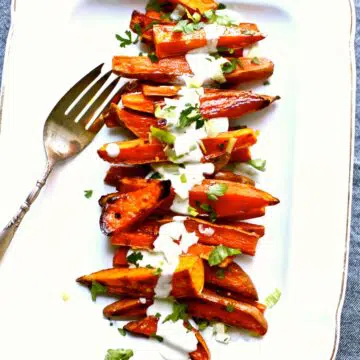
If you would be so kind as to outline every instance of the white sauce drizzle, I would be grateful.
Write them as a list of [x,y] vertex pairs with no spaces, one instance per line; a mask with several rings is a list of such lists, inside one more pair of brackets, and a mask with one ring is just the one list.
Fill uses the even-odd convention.
[[108,156],[112,158],[116,158],[120,153],[120,147],[114,143],[109,143],[111,144],[107,144],[106,148],[106,152]]
[[200,224],[198,227],[199,232],[204,235],[209,237],[213,235],[215,232],[215,230],[214,229],[209,227],[207,228],[205,228],[203,224]]

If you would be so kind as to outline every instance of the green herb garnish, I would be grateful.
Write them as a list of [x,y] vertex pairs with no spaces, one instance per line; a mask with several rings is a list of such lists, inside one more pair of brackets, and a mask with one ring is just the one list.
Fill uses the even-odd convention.
[[221,268],[219,268],[216,272],[216,277],[219,279],[224,279],[225,277],[225,270]]
[[161,316],[161,315],[158,311],[155,315],[155,317],[159,319]]
[[191,216],[195,217],[199,214],[195,208],[190,206],[188,206],[188,214]]
[[159,60],[155,53],[153,52],[148,54],[148,58],[150,59],[152,63],[155,63],[159,61]]
[[174,144],[176,137],[168,131],[164,130],[151,126],[150,131],[151,129],[151,135],[156,138],[160,141],[164,143],[170,144]]
[[238,63],[238,59],[231,59],[230,62],[227,62],[221,65],[222,72],[226,74],[231,73],[235,70],[236,70]]
[[178,127],[180,128],[184,128],[190,125],[192,124],[190,123],[196,122],[196,127],[197,129],[203,126],[204,122],[204,119],[203,119],[199,108],[194,106],[188,105],[185,109],[181,111],[180,116]]
[[195,23],[193,22],[189,22],[189,20],[181,20],[174,26],[173,31],[174,32],[182,32],[186,34],[188,34],[192,33],[197,30],[199,30],[203,28],[205,24],[202,22]]
[[260,61],[258,57],[253,57],[251,61],[252,64],[260,65]]
[[118,328],[119,333],[123,336],[126,336],[126,330],[122,328]]
[[254,160],[249,160],[247,163],[256,169],[263,172],[266,170],[266,160],[260,159],[252,159]]
[[218,265],[227,258],[227,257],[236,255],[241,254],[241,251],[237,249],[230,248],[223,245],[218,245],[210,254],[208,260],[209,265],[212,266]]
[[159,173],[157,172],[154,172],[150,177],[150,179],[161,179],[162,177],[163,176]]
[[201,320],[201,321],[197,323],[198,327],[199,330],[202,331],[206,329],[209,325],[209,321],[205,320]]
[[91,296],[93,301],[96,301],[96,299],[98,295],[102,295],[107,293],[107,287],[106,287],[99,283],[95,281],[94,280],[91,284],[91,290],[90,288]]
[[154,11],[159,12],[161,11],[164,4],[161,3],[157,0],[149,0],[146,6],[146,10],[156,10]]
[[234,311],[234,305],[230,304],[228,304],[225,309],[226,309],[226,311],[231,313],[232,312]]
[[200,205],[200,208],[205,211],[205,212],[209,214],[209,218],[211,222],[215,222],[217,217],[216,214],[216,213],[212,207],[211,206],[211,205],[205,203]]
[[183,174],[185,173],[181,174],[180,179],[182,183],[187,183],[187,179],[185,174]]
[[236,20],[231,18],[227,15],[217,15],[214,10],[207,10],[209,11],[205,11],[204,15],[208,20],[209,23],[215,23],[219,25],[228,26],[232,26],[237,25],[237,24]]
[[134,26],[134,30],[136,34],[140,37],[141,37],[143,33],[142,30],[141,25],[138,23],[137,22]]
[[183,320],[187,320],[188,316],[186,312],[187,310],[187,306],[186,304],[182,304],[175,302],[173,304],[173,312],[167,316],[163,322],[164,323],[170,320],[174,322],[175,322],[181,319]]
[[214,201],[218,200],[218,196],[219,197],[223,196],[226,192],[228,188],[228,185],[226,184],[220,183],[218,184],[210,185],[208,189],[207,194],[208,199]]
[[264,301],[265,305],[269,308],[271,308],[277,304],[277,303],[280,299],[281,295],[281,291],[277,288],[271,294],[266,297]]
[[130,349],[109,349],[105,357],[105,360],[129,360],[134,354],[134,352]]
[[158,268],[152,273],[156,276],[158,276],[162,273],[162,269],[160,268]]
[[137,267],[139,266],[137,262],[143,259],[143,254],[137,250],[125,258],[127,259],[128,263],[133,264]]
[[223,47],[217,47],[217,51],[220,52],[228,52],[229,54],[233,54],[235,50],[231,48]]
[[117,40],[120,42],[120,46],[121,48],[125,48],[127,46],[132,44],[136,44],[138,42],[139,38],[139,35],[133,42],[132,35],[132,34],[130,30],[126,30],[125,33],[125,37],[122,36],[118,34],[115,35]]
[[155,339],[160,342],[163,342],[163,337],[162,337],[158,335],[157,336],[155,332],[154,334],[151,334],[150,337]]
[[91,198],[93,194],[93,190],[84,190],[84,195],[87,199]]
[[226,9],[226,5],[222,3],[219,3],[218,6],[218,10]]

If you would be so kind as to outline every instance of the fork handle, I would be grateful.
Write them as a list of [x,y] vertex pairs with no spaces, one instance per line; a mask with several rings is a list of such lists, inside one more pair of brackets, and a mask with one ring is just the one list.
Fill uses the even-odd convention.
[[24,202],[16,214],[9,222],[5,227],[0,233],[0,261],[1,261],[14,236],[14,235],[22,220],[32,204],[38,196],[53,168],[55,164],[47,162],[46,168],[42,177],[37,181],[35,186],[29,194]]

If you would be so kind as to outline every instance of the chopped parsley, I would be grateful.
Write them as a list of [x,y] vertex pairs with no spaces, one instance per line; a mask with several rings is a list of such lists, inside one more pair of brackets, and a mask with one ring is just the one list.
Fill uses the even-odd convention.
[[234,311],[235,307],[234,309],[234,305],[230,304],[226,305],[226,308],[225,308],[227,312],[231,312],[230,313]]
[[155,339],[160,342],[163,342],[163,337],[162,337],[158,335],[157,336],[155,332],[154,334],[151,334],[150,337]]
[[266,85],[270,85],[270,82],[267,80],[263,82],[263,85],[268,86]]
[[238,59],[231,59],[230,62],[227,62],[221,65],[222,72],[226,74],[231,73],[235,70],[236,70],[238,63]]
[[223,245],[218,245],[210,254],[208,260],[209,265],[212,266],[218,265],[227,258],[227,257],[236,255],[241,254],[241,251],[237,249],[230,248]]
[[155,317],[159,319],[161,316],[161,315],[158,311],[155,315]]
[[181,319],[183,320],[187,320],[188,316],[187,312],[186,314],[187,309],[187,305],[186,304],[182,304],[175,302],[173,304],[173,312],[167,316],[163,322],[164,323],[171,320],[172,322],[176,322]]
[[208,189],[207,194],[208,199],[214,201],[218,200],[218,196],[219,197],[223,196],[226,192],[228,188],[228,185],[226,184],[220,183],[216,183],[218,184],[210,185]]
[[96,301],[96,299],[98,295],[102,295],[107,293],[107,287],[106,287],[99,283],[95,281],[93,281],[91,285],[91,290],[90,288],[91,296],[93,301]]
[[211,205],[205,203],[200,205],[200,208],[205,211],[205,212],[209,214],[209,218],[211,222],[215,222],[217,217],[215,212]]
[[208,20],[209,23],[215,23],[219,25],[228,26],[232,26],[237,25],[237,23],[235,19],[233,19],[227,15],[217,15],[215,11],[213,10],[207,10],[209,11],[205,11],[204,15]]
[[204,119],[203,119],[198,106],[193,107],[195,106],[188,105],[185,109],[181,111],[178,126],[180,128],[184,128],[190,125],[194,122],[196,122],[196,129],[197,129],[201,128],[204,124]]
[[141,52],[139,52],[138,56],[143,56],[143,53]]
[[150,177],[150,179],[161,179],[162,177],[163,176],[159,173],[157,172],[154,172]]
[[216,272],[216,277],[219,279],[224,279],[225,277],[225,270],[221,268],[219,268]]
[[195,208],[190,206],[188,206],[188,214],[191,216],[195,217],[199,214]]
[[174,26],[173,31],[174,32],[182,32],[186,34],[189,34],[194,32],[203,28],[205,24],[202,22],[195,23],[188,20],[181,20]]
[[174,144],[176,137],[168,131],[164,130],[151,126],[150,131],[151,129],[151,135],[156,138],[160,141],[167,144]]
[[133,264],[137,267],[139,266],[137,262],[143,259],[143,256],[141,252],[139,251],[135,251],[126,258],[128,262],[128,263]]
[[148,54],[148,58],[150,59],[152,63],[155,63],[159,61],[159,60],[155,53],[153,52]]
[[133,350],[129,349],[109,349],[105,357],[105,360],[129,360],[134,354]]
[[252,159],[254,160],[249,160],[247,163],[256,169],[263,172],[266,170],[266,160],[260,159]]
[[187,183],[187,179],[185,173],[183,173],[182,175],[181,173],[180,179],[182,183]]
[[251,61],[252,64],[260,65],[260,61],[258,57],[253,57]]
[[233,54],[235,50],[231,48],[223,47],[217,47],[217,51],[220,52],[228,52],[229,54]]
[[157,268],[153,273],[154,275],[158,276],[162,273],[162,269],[161,268]]
[[226,9],[226,5],[222,3],[219,3],[218,6],[218,10]]
[[93,194],[93,190],[84,190],[84,195],[87,199],[91,198]]
[[125,37],[122,36],[118,34],[115,35],[117,40],[120,42],[120,46],[121,48],[125,48],[127,46],[132,44],[136,44],[139,40],[139,35],[134,41],[132,38],[132,34],[130,30],[126,30],[125,33]]
[[119,333],[123,336],[126,336],[126,330],[123,328],[118,328]]
[[265,305],[269,308],[271,308],[277,304],[277,303],[280,299],[281,295],[281,291],[277,288],[271,294],[266,297],[264,301]]
[[154,25],[159,24],[159,21],[155,20],[151,21],[144,29],[144,31],[146,31],[152,28]]
[[143,33],[142,30],[141,25],[138,23],[137,22],[134,26],[134,30],[137,35],[141,37]]
[[205,330],[209,325],[209,321],[207,320],[201,320],[201,321],[197,323],[198,327],[198,330],[201,331]]

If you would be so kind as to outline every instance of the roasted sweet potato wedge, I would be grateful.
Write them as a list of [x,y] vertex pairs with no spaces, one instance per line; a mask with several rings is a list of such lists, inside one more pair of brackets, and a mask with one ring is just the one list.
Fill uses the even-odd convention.
[[113,258],[113,267],[128,267],[127,252],[128,254],[129,248],[127,247],[121,247],[116,250],[116,251]]
[[[158,320],[155,316],[148,316],[143,319],[135,321],[130,322],[124,326],[124,329],[134,334],[139,335],[150,337],[157,332],[157,328]],[[192,329],[195,333],[198,343],[197,349],[193,352],[189,354],[191,359],[192,360],[210,360],[210,353],[205,341],[199,332],[194,329]],[[190,324],[186,323],[187,328],[191,328]]]
[[[90,285],[95,281],[111,289],[111,294],[122,295],[134,297],[143,297],[152,298],[154,295],[154,289],[157,283],[159,275],[153,269],[143,268],[115,268],[104,270],[80,277],[77,281],[86,285]],[[173,275],[172,282],[172,290],[171,295],[177,298],[192,297],[196,296],[202,291],[204,284],[204,271],[203,262],[198,256],[184,255],[180,257],[178,266]]]
[[146,96],[167,97],[171,97],[176,96],[181,88],[180,86],[176,86],[164,85],[157,86],[145,84],[142,87],[142,91],[145,97]]
[[160,202],[170,194],[171,184],[169,180],[156,183],[152,182],[145,188],[132,192],[115,195],[110,200],[109,198],[102,210],[100,221],[100,225],[103,232],[108,235],[116,231],[121,231],[126,229],[145,218],[158,207]]
[[206,283],[238,293],[250,300],[257,301],[258,297],[257,291],[250,277],[239,265],[234,262],[230,263],[225,269],[221,269],[215,266],[213,267],[209,266],[206,262],[204,262],[205,274]]
[[145,299],[135,298],[124,298],[109,305],[104,308],[103,312],[104,316],[108,318],[119,317],[130,318],[128,317],[133,316],[136,314],[136,316],[146,316],[146,311],[147,307],[153,303],[153,300],[144,298]]
[[204,318],[211,321],[213,320],[220,321],[228,325],[234,326],[252,331],[260,335],[264,335],[267,331],[268,326],[263,314],[258,308],[248,303],[239,301],[232,299],[223,297],[206,289],[204,289],[202,293],[195,299],[187,300],[186,302],[188,306],[188,313],[195,317]]
[[[245,222],[242,228],[242,223],[237,223],[232,226],[214,224],[201,219],[193,218],[187,218],[184,223],[188,232],[195,232],[199,239],[200,244],[210,245],[214,246],[223,245],[241,250],[243,254],[255,255],[256,247],[260,235],[253,231],[247,231],[247,226]],[[159,220],[147,220],[134,229],[113,234],[110,239],[112,244],[118,246],[129,246],[138,249],[152,249],[155,241],[159,233],[159,229],[162,224],[171,221],[171,217]]]
[[251,154],[251,153],[249,148],[240,148],[236,149],[232,149],[234,150],[231,152],[230,162],[246,162],[252,159]]
[[[193,255],[199,256],[201,258],[205,260],[204,262],[206,263],[211,253],[215,248],[214,246],[201,244],[197,243],[190,246],[187,253]],[[221,268],[225,268],[227,267],[233,262],[234,258],[233,256],[229,256],[220,263],[219,266]]]
[[214,0],[170,0],[170,2],[176,4],[180,4],[191,10],[200,12],[202,15],[205,11],[209,10],[213,10],[217,9],[218,5],[216,1]]
[[[147,57],[143,56],[134,57],[128,56],[113,56],[112,68],[115,73],[126,78],[131,78],[135,79],[152,81],[158,83],[183,84],[182,76],[193,74],[184,56],[160,59],[158,62],[154,63]],[[232,84],[256,80],[265,80],[273,74],[274,66],[270,60],[264,58],[260,58],[255,62],[250,58],[243,58],[238,58],[238,64],[235,70],[225,76],[227,81]]]
[[146,166],[111,166],[107,172],[104,181],[108,185],[116,187],[119,182],[122,178],[143,177],[144,177],[150,172],[151,168]]
[[[98,155],[104,160],[111,163],[121,163],[130,165],[166,161],[167,157],[164,151],[165,146],[158,142],[153,142],[149,143],[142,139],[119,142],[115,142],[110,144],[104,144],[98,151]],[[246,128],[244,129],[236,130],[222,133],[214,137],[209,137],[202,139],[204,156],[204,160],[211,161],[216,159],[219,154],[226,152],[228,143],[232,139],[236,139],[231,150],[232,152],[237,151],[240,149],[245,149],[250,146],[254,145],[257,141],[257,133],[252,129]],[[108,153],[108,146],[116,146],[118,150],[115,157]],[[247,159],[248,150],[244,150],[242,155]],[[146,126],[147,123],[143,125],[132,125],[138,127],[138,128]],[[138,121],[142,121],[142,117],[138,117]]]
[[[256,94],[249,91],[229,90],[213,90],[211,91],[207,91],[200,99],[200,111],[203,117],[207,119],[222,117],[237,118],[245,114],[260,110],[268,106],[280,97]],[[122,102],[123,106],[130,109],[154,114],[156,106],[163,106],[163,101],[145,96],[144,94],[137,92],[129,93],[122,96]],[[127,123],[131,126],[131,121]]]
[[248,177],[242,175],[236,174],[230,171],[226,171],[222,170],[223,171],[219,171],[214,174],[213,178],[219,180],[231,181],[244,184],[255,186],[255,182],[251,179]]
[[[173,57],[176,56],[183,55],[192,50],[206,46],[207,42],[206,33],[204,29],[197,30],[188,34],[181,32],[174,32],[174,25],[163,25],[159,24],[153,26],[153,35],[156,53],[159,58]],[[221,47],[240,48],[249,46],[265,38],[265,35],[257,31],[249,30],[249,28],[253,28],[252,24],[241,24],[238,26],[227,27],[223,35],[219,37],[217,46]]]
[[[199,185],[194,186],[190,191],[189,194],[190,205],[202,213],[206,213],[203,203],[208,205],[210,211],[215,213],[217,217],[236,216],[251,210],[278,204],[279,200],[271,195],[250,185],[243,184],[220,180],[214,180],[206,179]],[[223,196],[218,197],[216,201],[209,200],[207,195],[210,191],[210,187],[216,184],[226,186],[226,190]]]

